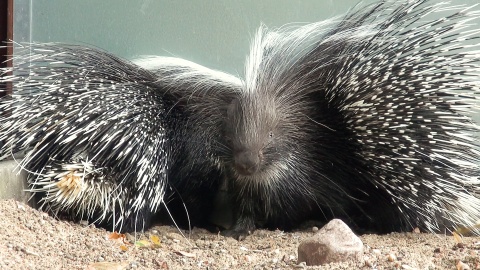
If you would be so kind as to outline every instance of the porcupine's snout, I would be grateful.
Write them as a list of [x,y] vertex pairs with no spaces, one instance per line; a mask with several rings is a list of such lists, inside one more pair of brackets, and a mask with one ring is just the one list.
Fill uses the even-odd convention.
[[261,154],[259,151],[243,150],[234,155],[234,163],[235,169],[239,174],[244,175],[252,175],[258,171],[260,167],[261,159]]

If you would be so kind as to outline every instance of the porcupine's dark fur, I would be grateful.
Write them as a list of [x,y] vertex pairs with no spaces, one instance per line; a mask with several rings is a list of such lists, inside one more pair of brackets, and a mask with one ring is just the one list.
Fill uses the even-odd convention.
[[[223,123],[217,124],[213,119],[223,119],[214,114],[224,112],[219,96],[225,97],[240,87],[240,81],[229,75],[211,77],[212,71],[187,61],[170,58],[165,63],[169,68],[158,67],[155,73],[141,68],[134,64],[97,49],[73,45],[51,43],[23,45],[16,48],[13,69],[2,69],[1,82],[13,82],[13,95],[0,100],[0,110],[10,112],[0,117],[0,141],[5,142],[0,151],[0,159],[11,157],[13,153],[24,151],[26,155],[18,166],[30,173],[28,179],[32,192],[40,194],[40,203],[48,210],[54,212],[66,212],[121,231],[138,231],[149,225],[153,216],[170,198],[180,197],[189,213],[196,213],[197,208],[208,207],[211,203],[208,196],[201,197],[196,191],[211,189],[213,195],[221,168],[210,153],[211,146],[216,144],[215,129]],[[215,102],[215,107],[204,106],[200,103],[193,105],[190,100],[202,95],[204,103]],[[193,112],[203,107],[203,118],[195,118]],[[13,76],[7,73],[13,70]]]
[[[180,109],[185,117],[177,118],[175,126],[183,129],[175,128],[179,133],[172,138],[176,143],[177,150],[171,152],[173,162],[169,170],[169,178],[174,180],[178,192],[170,196],[169,207],[176,223],[185,226],[189,222],[197,226],[210,226],[214,200],[220,186],[224,184],[225,176],[224,164],[220,158],[226,149],[224,138],[224,121],[226,117],[228,104],[243,91],[242,86],[242,81],[238,78],[225,73],[209,69],[189,61],[177,58],[156,56],[148,56],[133,60],[134,63],[155,73],[158,79],[157,84],[161,85],[175,95],[177,102],[176,107]],[[186,208],[187,212],[182,208]]]
[[[430,231],[437,231],[445,226],[472,225],[480,219],[479,142],[473,137],[478,128],[471,118],[471,111],[477,111],[480,80],[479,51],[480,31],[473,21],[480,13],[465,7],[425,1],[386,1],[353,10],[343,18],[273,31],[261,27],[254,40],[246,66],[245,93],[230,105],[227,134],[230,149],[231,176],[229,190],[235,209],[235,225],[225,234],[240,237],[260,226],[287,229],[308,218],[317,219],[339,217],[358,228],[380,232],[410,229],[417,226]],[[432,13],[442,18],[432,18]]]

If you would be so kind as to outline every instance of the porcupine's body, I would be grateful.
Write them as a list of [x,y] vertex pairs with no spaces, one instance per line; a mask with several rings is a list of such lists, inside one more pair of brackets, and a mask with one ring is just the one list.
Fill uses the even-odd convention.
[[[157,77],[157,83],[173,93],[177,101],[176,107],[182,112],[183,117],[176,118],[175,125],[177,134],[171,137],[177,147],[172,153],[172,163],[169,170],[169,177],[175,183],[175,187],[179,191],[167,196],[170,200],[168,204],[175,223],[182,225],[211,226],[211,215],[215,207],[214,203],[219,187],[225,184],[225,165],[221,157],[227,147],[224,138],[225,121],[228,104],[243,91],[242,82],[239,78],[225,73],[209,69],[194,63],[178,58],[155,56],[147,56],[134,60],[134,63],[155,73]],[[222,209],[224,206],[216,206]]]
[[[480,86],[479,31],[472,23],[480,14],[467,8],[421,1],[384,1],[352,12],[342,19],[311,24],[296,28],[269,31],[263,27],[258,31],[247,62],[244,95],[230,104],[227,137],[231,151],[231,176],[229,189],[235,209],[235,226],[225,234],[239,237],[260,226],[289,229],[307,218],[317,219],[339,217],[358,228],[383,232],[420,227],[430,231],[437,231],[444,226],[471,225],[480,220],[479,143],[473,136],[479,129],[470,116],[478,107],[477,94]],[[433,19],[432,14],[446,16]]]
[[[221,103],[216,95],[221,92],[224,97],[241,84],[238,79],[224,75],[225,81],[211,76],[207,69],[186,61],[165,57],[165,63],[172,69],[160,69],[155,74],[103,51],[79,46],[53,43],[49,44],[32,44],[16,51],[12,76],[7,75],[8,68],[4,70],[1,79],[6,82],[12,82],[14,87],[13,95],[0,100],[0,110],[9,112],[0,118],[0,139],[4,144],[0,151],[0,160],[20,151],[27,152],[19,167],[30,172],[28,179],[32,191],[40,195],[40,201],[47,210],[65,212],[102,224],[111,224],[113,229],[125,231],[141,230],[148,226],[154,214],[172,197],[181,197],[188,212],[192,212],[211,203],[208,196],[202,197],[186,188],[190,185],[199,190],[215,189],[221,167],[216,164],[209,147],[216,144],[217,137],[211,135],[217,125],[212,119],[221,119],[211,114],[221,113]],[[203,95],[205,103],[210,98],[216,101],[215,108],[207,106],[208,115],[201,119],[193,117],[193,112],[203,104],[192,105],[189,100],[197,94]]]

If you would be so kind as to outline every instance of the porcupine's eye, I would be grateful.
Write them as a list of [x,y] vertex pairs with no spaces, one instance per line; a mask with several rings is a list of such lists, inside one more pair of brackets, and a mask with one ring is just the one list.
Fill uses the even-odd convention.
[[268,136],[268,140],[269,144],[274,138],[274,134],[273,131],[269,131]]

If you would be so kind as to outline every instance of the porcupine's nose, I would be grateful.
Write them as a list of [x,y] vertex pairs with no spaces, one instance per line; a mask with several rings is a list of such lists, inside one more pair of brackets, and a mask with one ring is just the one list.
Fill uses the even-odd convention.
[[251,151],[243,151],[234,156],[234,163],[236,171],[240,174],[245,175],[251,175],[258,171],[260,164],[260,155]]

